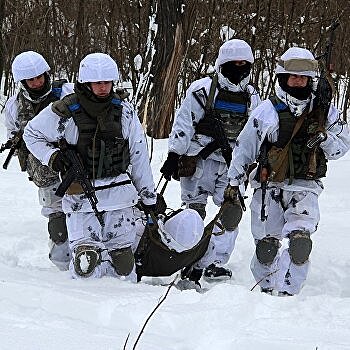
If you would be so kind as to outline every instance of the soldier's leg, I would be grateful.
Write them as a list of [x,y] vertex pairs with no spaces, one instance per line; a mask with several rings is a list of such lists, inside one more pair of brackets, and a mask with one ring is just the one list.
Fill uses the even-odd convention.
[[49,259],[61,270],[68,270],[71,257],[71,252],[69,246],[65,215],[62,210],[61,198],[55,195],[55,192],[60,182],[56,182],[46,187],[40,187],[38,190],[39,202],[42,206],[41,212],[43,216],[48,217],[49,249]]
[[289,245],[283,252],[281,258],[280,269],[278,281],[278,288],[281,293],[295,294],[299,293],[307,277],[310,264],[309,258],[312,248],[311,234],[315,232],[320,218],[318,200],[318,195],[312,192],[289,192],[285,191],[285,200],[288,205],[285,215],[286,224],[284,225],[283,232],[284,237],[289,238]]
[[252,201],[250,205],[251,213],[251,227],[252,233],[256,246],[256,250],[251,262],[251,270],[254,277],[263,291],[273,291],[276,287],[276,282],[279,260],[279,248],[282,237],[282,231],[284,223],[284,211],[281,202],[281,197],[280,190],[273,188],[267,191],[265,199],[265,210],[267,217],[266,221],[261,221],[261,213],[262,195],[260,189],[256,190],[253,195]]
[[66,218],[70,248],[72,252],[72,257],[69,268],[73,278],[99,278],[106,274],[109,263],[107,250],[102,240],[101,230],[101,226],[96,217],[93,213],[87,213],[76,212],[72,213],[68,213]]
[[[134,256],[131,248],[136,236],[136,230],[135,217],[133,208],[123,208],[125,209],[116,210],[105,213],[105,225],[102,236],[105,245],[109,253],[111,263],[115,271],[118,276],[127,276],[134,273]],[[132,275],[130,279],[134,279]]]

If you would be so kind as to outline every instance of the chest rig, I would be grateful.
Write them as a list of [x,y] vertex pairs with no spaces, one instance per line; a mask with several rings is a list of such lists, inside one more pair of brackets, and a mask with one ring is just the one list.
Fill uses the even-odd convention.
[[78,129],[79,133],[76,149],[81,158],[85,169],[91,179],[114,177],[126,172],[130,162],[130,156],[128,140],[123,138],[121,121],[122,113],[122,109],[121,100],[119,95],[115,95],[111,102],[108,113],[103,117],[92,117],[83,109],[79,103],[75,94],[70,94],[63,99],[55,103],[55,109],[61,110],[66,108],[66,117],[72,117]]
[[[52,102],[54,102],[60,99],[62,92],[62,85],[68,81],[63,79],[61,80],[53,81],[51,92],[43,100],[38,103],[34,103],[26,98],[22,90],[21,89],[17,96],[18,110],[18,115],[17,119],[19,130],[23,131],[28,122],[34,118],[38,114]],[[24,142],[22,140],[20,147],[18,151],[18,157],[21,169],[24,172],[27,168],[27,160],[29,152],[26,147]]]
[[[319,127],[319,123],[318,116],[312,110],[305,118],[301,126],[293,138],[290,144],[290,150],[288,159],[289,165],[288,167],[289,171],[288,177],[299,179],[309,179],[307,180],[317,179],[326,176],[327,166],[327,160],[323,151],[320,147],[313,149],[307,148],[307,143],[316,133]],[[286,105],[274,95],[270,100],[278,114],[279,120],[279,133],[277,141],[271,144],[279,148],[285,147],[292,135],[297,119],[290,111],[287,105]],[[311,159],[316,159],[316,170],[314,175],[310,176],[309,168]]]
[[246,123],[248,119],[248,115],[247,111],[248,109],[247,105],[249,97],[247,92],[232,92],[228,90],[221,89],[220,88],[214,103],[214,111],[215,115],[221,122],[224,130],[229,141],[235,141]]
[[[244,91],[240,92],[234,92],[220,88],[218,84],[217,74],[212,79],[209,95],[205,107],[205,117],[197,124],[196,131],[197,133],[213,137],[213,131],[207,128],[209,118],[219,120],[224,131],[226,137],[230,142],[234,142],[248,120],[248,102],[250,101],[248,92]],[[218,86],[219,90],[214,102],[214,94]]]

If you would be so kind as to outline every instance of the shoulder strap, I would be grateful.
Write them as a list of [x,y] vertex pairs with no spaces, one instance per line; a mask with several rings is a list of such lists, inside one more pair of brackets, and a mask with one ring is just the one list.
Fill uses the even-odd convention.
[[53,102],[52,107],[52,111],[62,117],[66,118],[70,118],[72,115],[72,113],[80,108],[80,104],[77,101],[75,93],[73,93],[64,97],[63,99]]
[[208,98],[206,102],[205,109],[207,111],[211,109],[213,104],[215,92],[217,87],[218,81],[218,76],[217,74],[213,74],[215,75],[213,76],[209,92]]

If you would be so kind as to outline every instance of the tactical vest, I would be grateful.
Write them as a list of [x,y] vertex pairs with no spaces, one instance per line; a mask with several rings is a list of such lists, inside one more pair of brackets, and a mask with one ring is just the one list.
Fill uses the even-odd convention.
[[[30,120],[31,120],[52,102],[54,102],[60,99],[62,92],[62,85],[68,81],[63,79],[61,80],[53,81],[51,92],[43,100],[38,103],[34,103],[27,99],[24,95],[22,90],[20,90],[17,96],[18,110],[18,115],[17,119],[19,124],[19,129],[22,131]],[[18,153],[18,157],[20,164],[21,170],[24,171],[27,169],[27,160],[29,153],[24,142],[21,143]]]
[[78,129],[79,133],[76,149],[90,178],[94,179],[110,177],[114,177],[126,172],[130,162],[130,156],[128,140],[123,138],[121,121],[122,115],[122,108],[120,96],[116,95],[112,100],[110,110],[106,117],[99,119],[93,118],[85,112],[77,100],[76,94],[71,94],[61,100],[56,102],[54,108],[60,111],[67,110],[65,117],[72,117]]
[[212,233],[205,230],[203,236],[198,244],[191,249],[180,253],[170,249],[161,241],[156,225],[147,225],[135,253],[135,263],[138,279],[140,282],[142,276],[150,276],[154,277],[159,276],[169,276],[185,267],[189,267],[199,260],[206,253]]
[[232,142],[236,140],[239,134],[242,130],[248,119],[248,104],[250,100],[248,92],[233,92],[220,88],[214,102],[208,100],[213,98],[213,93],[216,88],[216,81],[218,80],[213,78],[207,103],[206,104],[206,111],[203,122],[199,121],[196,127],[196,133],[213,137],[213,131],[208,128],[208,122],[212,117],[219,119],[228,140]]
[[230,142],[235,141],[239,135],[246,123],[248,119],[248,106],[249,96],[247,92],[232,92],[224,89],[220,89],[215,100],[214,107],[214,111],[215,115],[221,122],[227,137]]
[[[314,150],[307,147],[307,141],[315,135],[319,125],[318,116],[313,111],[307,115],[303,123],[291,142],[291,156],[289,157],[288,172],[287,177],[291,177],[298,179],[306,179],[311,180],[306,175],[308,171],[310,157]],[[288,107],[274,95],[270,100],[278,114],[279,120],[279,133],[277,141],[271,144],[279,148],[283,148],[291,138],[297,119],[290,111]],[[317,163],[315,176],[311,179],[317,179],[326,176],[327,166],[327,160],[323,151],[320,147],[317,147],[316,152],[316,161]],[[294,174],[290,174],[292,168]]]

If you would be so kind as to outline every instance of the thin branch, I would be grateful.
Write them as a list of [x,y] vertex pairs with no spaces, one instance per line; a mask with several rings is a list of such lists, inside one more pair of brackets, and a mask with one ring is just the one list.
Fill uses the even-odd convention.
[[177,274],[174,279],[169,285],[167,291],[164,296],[158,303],[146,320],[136,340],[134,344],[133,349],[134,350],[136,349],[136,346],[147,324],[156,311],[165,300],[167,297],[169,293],[171,288],[172,288],[179,276],[179,274]]
[[123,350],[126,350],[126,346],[129,338],[130,337],[130,333],[128,333],[128,335],[124,344]]
[[256,286],[264,279],[270,276],[278,271],[279,269],[274,270],[276,271],[271,272],[259,280],[250,290],[251,291],[253,291]]

